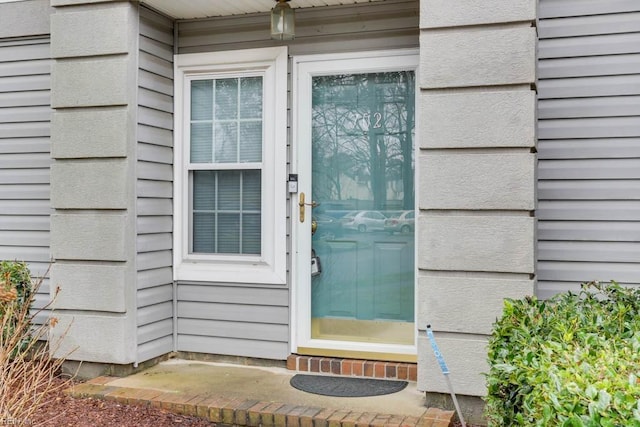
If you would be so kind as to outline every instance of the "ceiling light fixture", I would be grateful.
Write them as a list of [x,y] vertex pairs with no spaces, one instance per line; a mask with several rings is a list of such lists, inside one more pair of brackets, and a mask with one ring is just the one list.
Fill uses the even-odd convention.
[[275,40],[292,40],[295,36],[295,11],[286,3],[291,0],[275,0],[278,2],[271,11],[271,38]]

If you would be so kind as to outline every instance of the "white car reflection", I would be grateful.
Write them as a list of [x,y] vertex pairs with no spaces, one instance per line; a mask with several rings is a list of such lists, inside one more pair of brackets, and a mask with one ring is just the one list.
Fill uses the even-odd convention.
[[360,232],[379,231],[384,231],[386,217],[380,211],[354,211],[347,214],[340,219],[343,229],[356,230]]
[[412,211],[402,211],[399,213],[390,216],[385,222],[385,231],[392,233],[396,232],[405,233],[409,233],[414,231],[415,227],[415,211],[411,210]]

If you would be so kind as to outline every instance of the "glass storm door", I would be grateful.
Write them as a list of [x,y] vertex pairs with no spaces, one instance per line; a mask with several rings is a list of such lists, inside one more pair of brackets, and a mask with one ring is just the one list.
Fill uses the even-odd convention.
[[[358,70],[356,60],[354,70],[327,74],[310,72],[306,79],[310,101],[300,114],[307,114],[310,148],[308,173],[302,173],[301,180],[311,181],[300,188],[306,190],[304,210],[310,221],[310,246],[301,246],[314,261],[305,260],[304,252],[298,254],[299,262],[313,263],[306,280],[309,302],[307,312],[308,342],[330,344],[335,348],[394,353],[393,347],[413,346],[415,341],[414,310],[415,252],[414,140],[415,120],[415,74],[413,69]],[[300,233],[307,233],[306,227],[299,227]]]

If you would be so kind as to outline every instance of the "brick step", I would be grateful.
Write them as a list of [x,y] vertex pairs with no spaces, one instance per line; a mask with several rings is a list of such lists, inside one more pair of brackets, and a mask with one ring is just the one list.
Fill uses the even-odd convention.
[[161,408],[179,414],[195,416],[207,419],[219,426],[306,427],[448,427],[453,425],[454,412],[433,408],[427,409],[421,417],[407,417],[399,415],[357,412],[346,410],[291,405],[286,403],[226,398],[222,396],[203,396],[184,394],[168,393],[156,390],[111,386],[107,384],[117,378],[111,377],[99,377],[85,383],[76,385],[67,390],[67,394],[77,398],[85,398],[89,397],[116,401],[123,404],[147,405]]
[[413,363],[391,362],[337,358],[291,354],[287,359],[287,369],[298,372],[325,373],[334,375],[384,379],[405,380],[415,382],[417,379],[417,364]]

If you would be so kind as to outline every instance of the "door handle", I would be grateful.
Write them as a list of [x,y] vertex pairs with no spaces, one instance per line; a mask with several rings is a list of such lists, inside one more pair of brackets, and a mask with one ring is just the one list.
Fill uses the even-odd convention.
[[306,193],[302,192],[299,195],[299,219],[302,224],[305,220],[305,214],[306,206],[311,206],[312,208],[318,206],[318,205],[314,200],[310,203],[305,203],[305,194]]

